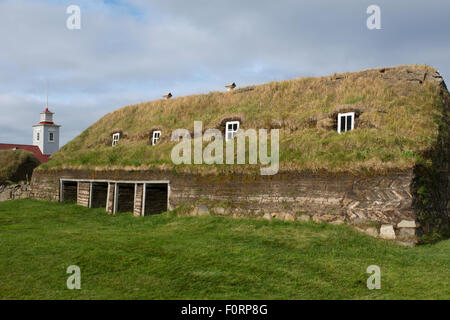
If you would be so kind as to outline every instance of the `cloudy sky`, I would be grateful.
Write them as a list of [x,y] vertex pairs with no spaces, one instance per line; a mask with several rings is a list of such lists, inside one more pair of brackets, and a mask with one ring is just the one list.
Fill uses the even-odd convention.
[[[331,73],[404,64],[428,64],[438,69],[448,83],[450,76],[450,0],[307,0],[226,0],[108,0],[65,1],[49,0],[0,0],[0,143],[32,144],[32,125],[39,121],[39,112],[45,108],[45,82],[49,81],[49,107],[55,114],[55,121],[62,125],[61,134],[62,144],[67,143],[102,116],[122,106],[155,99],[170,91],[176,96],[222,90],[225,83],[234,82],[241,86],[306,76],[326,75]],[[366,25],[368,6],[374,4],[381,8],[381,30],[369,30]],[[65,26],[69,15],[65,11],[72,4],[81,8],[81,30],[70,30]]]

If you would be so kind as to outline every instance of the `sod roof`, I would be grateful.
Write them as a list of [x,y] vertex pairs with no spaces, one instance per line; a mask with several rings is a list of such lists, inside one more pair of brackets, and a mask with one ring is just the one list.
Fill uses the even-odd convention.
[[31,180],[32,173],[34,168],[38,166],[40,162],[33,153],[23,150],[0,150],[0,185],[9,182],[16,182],[28,180]]
[[[280,171],[306,171],[349,172],[399,170],[411,168],[419,162],[426,162],[428,151],[434,148],[446,116],[445,103],[448,93],[442,78],[434,68],[423,65],[409,65],[397,67],[377,69],[319,77],[303,78],[240,88],[230,92],[214,92],[142,103],[121,108],[104,116],[53,155],[50,161],[38,169],[90,169],[95,170],[114,169],[139,170],[160,169],[199,173],[240,173],[259,172],[260,165],[174,165],[171,159],[171,150],[177,142],[170,141],[172,131],[182,127],[193,132],[194,121],[203,121],[203,129],[222,128],[226,120],[241,119],[241,129],[280,129]],[[338,112],[355,111],[357,117],[355,130],[340,135],[336,130],[336,116]],[[150,133],[157,129],[162,131],[161,141],[155,146],[151,145]],[[111,147],[112,134],[116,132],[121,132],[121,138],[117,146]]]

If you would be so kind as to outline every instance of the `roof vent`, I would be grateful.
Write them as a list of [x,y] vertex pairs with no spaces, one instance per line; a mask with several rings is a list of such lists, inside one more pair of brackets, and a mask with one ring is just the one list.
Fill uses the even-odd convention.
[[227,88],[227,91],[231,91],[235,89],[236,87],[236,85],[233,81],[233,83],[226,85],[225,88]]
[[163,96],[165,100],[170,100],[168,99],[172,98],[172,95],[169,91],[169,93]]

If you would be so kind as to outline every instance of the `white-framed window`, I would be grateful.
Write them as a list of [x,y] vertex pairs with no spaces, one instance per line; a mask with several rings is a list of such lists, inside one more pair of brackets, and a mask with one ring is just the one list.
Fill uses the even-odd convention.
[[152,140],[152,144],[153,146],[157,144],[157,143],[160,139],[161,133],[161,131],[153,131]]
[[53,132],[49,132],[49,142],[54,142],[54,133]]
[[120,138],[120,133],[114,133],[113,136],[112,146],[118,145],[117,144]]
[[40,132],[37,132],[36,137],[36,141],[39,141],[40,139]]
[[348,113],[340,113],[338,114],[337,123],[337,129],[338,133],[349,131],[354,129],[354,122],[355,114],[354,112],[350,112]]
[[240,125],[239,121],[228,121],[230,122],[226,122],[225,133],[226,140],[232,139],[237,133],[239,129],[239,125]]

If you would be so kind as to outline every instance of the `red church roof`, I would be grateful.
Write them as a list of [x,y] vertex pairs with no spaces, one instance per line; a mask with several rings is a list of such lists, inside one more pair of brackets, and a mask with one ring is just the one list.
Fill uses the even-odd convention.
[[33,153],[36,157],[41,163],[44,163],[49,161],[50,155],[43,155],[39,147],[37,146],[30,145],[12,144],[6,144],[0,143],[0,150],[10,150],[15,148],[18,149],[27,151]]

